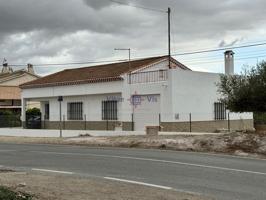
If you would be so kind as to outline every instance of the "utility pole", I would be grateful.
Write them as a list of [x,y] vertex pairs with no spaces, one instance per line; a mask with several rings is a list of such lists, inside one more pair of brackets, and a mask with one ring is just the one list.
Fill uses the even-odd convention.
[[129,48],[116,48],[113,50],[120,51],[128,51],[128,59],[129,73],[129,81],[131,84],[131,49]]
[[168,66],[170,69],[171,65],[171,20],[170,22],[171,18],[170,16],[171,14],[171,10],[169,6],[168,8],[168,12],[167,10],[168,16]]

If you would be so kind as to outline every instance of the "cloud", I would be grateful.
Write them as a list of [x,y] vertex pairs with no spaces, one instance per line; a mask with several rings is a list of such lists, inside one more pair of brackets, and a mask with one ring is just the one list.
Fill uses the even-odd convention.
[[[167,13],[154,12],[120,4],[107,0],[67,0],[61,1],[47,0],[43,1],[29,0],[0,0],[0,59],[6,57],[10,63],[28,63],[67,62],[106,59],[123,58],[127,55],[122,52],[114,52],[113,49],[117,47],[130,47],[132,51],[132,57],[140,57],[167,53]],[[174,52],[181,52],[198,49],[229,46],[256,38],[264,36],[266,20],[264,16],[266,5],[265,0],[256,0],[252,1],[246,0],[207,0],[203,1],[193,0],[131,0],[125,1],[119,0],[123,3],[164,10],[169,6],[172,11],[171,19],[172,23],[172,46]],[[40,73],[48,73],[56,68],[38,68]]]

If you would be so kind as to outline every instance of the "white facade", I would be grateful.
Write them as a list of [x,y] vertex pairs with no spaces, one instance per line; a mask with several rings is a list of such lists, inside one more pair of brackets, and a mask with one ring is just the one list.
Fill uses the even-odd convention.
[[[57,100],[58,96],[63,96],[62,109],[62,115],[66,117],[63,119],[67,121],[67,103],[74,102],[83,102],[83,114],[86,121],[102,121],[102,101],[109,100],[118,100],[118,121],[125,122],[129,122],[134,121],[135,130],[144,130],[147,125],[159,125],[159,121],[164,122],[187,122],[191,112],[191,121],[209,121],[214,120],[214,102],[218,102],[219,96],[216,85],[219,81],[219,74],[200,72],[196,72],[188,70],[176,69],[168,69],[168,61],[164,60],[148,68],[138,71],[143,77],[143,73],[161,73],[160,70],[165,70],[163,79],[151,82],[145,80],[141,83],[138,82],[130,84],[128,75],[123,75],[124,80],[120,81],[97,83],[75,85],[22,89],[23,111],[22,120],[25,121],[25,107],[27,101],[40,101],[42,113],[44,116],[44,104],[49,102],[50,114],[49,121],[59,121],[59,103]],[[236,114],[230,114],[230,119],[253,119],[252,113]],[[132,105],[131,100],[132,94],[141,99],[138,105]],[[135,74],[135,80],[137,80],[137,74]]]

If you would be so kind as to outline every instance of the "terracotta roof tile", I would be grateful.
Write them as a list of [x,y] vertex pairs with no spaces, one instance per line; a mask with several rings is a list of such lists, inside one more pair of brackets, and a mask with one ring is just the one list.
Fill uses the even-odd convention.
[[[47,87],[58,85],[70,85],[86,83],[98,82],[102,82],[122,80],[121,75],[141,68],[148,65],[158,62],[163,59],[167,58],[167,56],[162,56],[158,57],[155,57],[142,59],[138,60],[134,60],[130,62],[130,70],[129,67],[129,63],[127,62],[114,63],[88,67],[69,69],[58,72],[36,80],[23,84],[19,87],[24,88]],[[180,63],[180,68],[184,69],[185,66]]]

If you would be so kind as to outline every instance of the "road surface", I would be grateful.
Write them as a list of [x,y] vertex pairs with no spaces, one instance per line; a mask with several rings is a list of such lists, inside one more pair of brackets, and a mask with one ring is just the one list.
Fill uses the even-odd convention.
[[167,151],[153,150],[130,149],[108,148],[93,148],[73,146],[18,144],[0,144],[0,166],[13,167],[20,169],[51,172],[56,173],[75,174],[85,176],[101,177],[115,181],[122,181],[135,183],[168,189],[172,188],[179,191],[192,192],[214,197],[219,200],[266,200],[266,160],[220,155],[197,153]]

